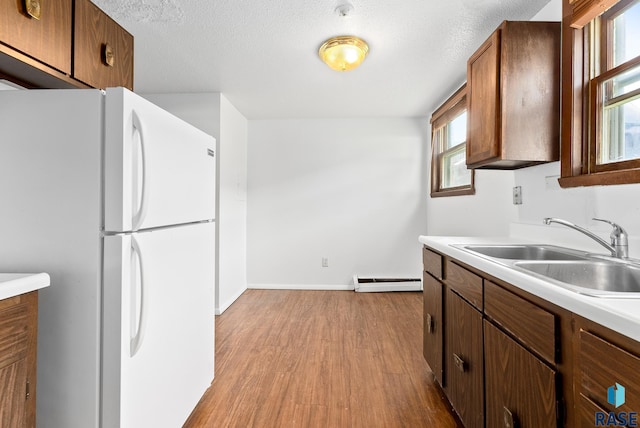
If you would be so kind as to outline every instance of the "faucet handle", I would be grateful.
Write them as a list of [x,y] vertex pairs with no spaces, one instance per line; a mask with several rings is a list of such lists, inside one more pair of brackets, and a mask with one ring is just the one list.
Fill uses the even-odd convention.
[[610,235],[612,245],[627,245],[627,233],[623,227],[611,221],[605,219],[593,218],[593,220],[598,221],[604,222],[610,224],[613,228],[613,229]]
[[609,224],[614,228],[614,232],[617,233],[627,234],[623,227],[609,220],[597,218],[593,218],[592,220],[604,222]]

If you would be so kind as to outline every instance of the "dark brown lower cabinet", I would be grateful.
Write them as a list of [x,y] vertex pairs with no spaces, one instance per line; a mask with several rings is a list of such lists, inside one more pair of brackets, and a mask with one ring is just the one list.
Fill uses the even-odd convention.
[[443,316],[442,309],[443,305],[442,284],[425,272],[423,279],[424,306],[423,319],[424,328],[423,333],[423,354],[433,373],[440,385],[444,385],[443,380],[443,351],[444,347],[443,336]]
[[30,293],[0,300],[0,427],[35,427],[36,356],[37,336],[37,290]]
[[[604,337],[585,330],[579,330],[579,352],[578,366],[579,382],[576,386],[581,395],[605,411],[618,413],[623,412],[631,413],[640,411],[640,356],[618,346]],[[625,390],[624,398],[618,406],[608,401],[610,388],[616,389],[621,386]]]
[[486,412],[486,427],[525,428],[547,428],[557,427],[556,371],[551,368],[485,319],[484,328],[485,376]]
[[446,298],[445,323],[447,344],[445,364],[447,376],[445,389],[453,407],[460,417],[466,428],[484,427],[484,378],[482,313],[475,308],[450,289],[448,288]]

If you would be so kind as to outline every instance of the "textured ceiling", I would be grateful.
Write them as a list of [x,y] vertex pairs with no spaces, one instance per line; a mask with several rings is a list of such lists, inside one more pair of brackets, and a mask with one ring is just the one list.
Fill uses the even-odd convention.
[[[135,36],[135,90],[141,93],[222,92],[237,109],[249,119],[288,118],[371,117],[393,116],[408,117],[426,116],[465,80],[466,60],[503,20],[528,20],[550,0],[406,0],[402,1],[350,0],[354,10],[344,18],[334,12],[344,0],[93,0],[97,4]],[[371,48],[368,57],[358,69],[341,73],[331,70],[318,59],[317,50],[326,38],[352,33],[366,40]]]

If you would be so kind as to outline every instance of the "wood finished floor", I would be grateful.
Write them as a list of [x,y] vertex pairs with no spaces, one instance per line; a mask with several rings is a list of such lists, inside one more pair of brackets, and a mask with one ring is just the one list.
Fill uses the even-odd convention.
[[362,293],[339,291],[248,290],[216,320],[216,371],[215,380],[185,424],[184,428],[215,427],[368,427],[459,427],[458,423],[443,400],[422,355],[422,292]]

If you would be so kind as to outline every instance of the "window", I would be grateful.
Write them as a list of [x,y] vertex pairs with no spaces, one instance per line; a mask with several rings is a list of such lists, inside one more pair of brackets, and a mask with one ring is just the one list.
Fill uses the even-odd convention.
[[[593,78],[591,86],[592,99],[591,104],[596,115],[593,121],[595,125],[592,129],[594,145],[596,152],[593,158],[595,162],[594,171],[611,170],[611,163],[624,162],[640,158],[640,0],[619,2],[601,16],[599,24],[600,30],[600,73]],[[597,28],[598,22],[592,25]],[[632,163],[627,167],[635,167]]]
[[473,180],[474,174],[472,170],[468,170],[466,166],[466,135],[467,123],[466,100],[466,85],[464,85],[433,113],[431,120],[432,129],[431,196],[435,197],[474,194]]
[[[619,184],[640,182],[640,0],[564,0],[563,39],[563,85],[562,176],[560,183],[565,187],[600,184]],[[605,8],[609,8],[596,17]]]

